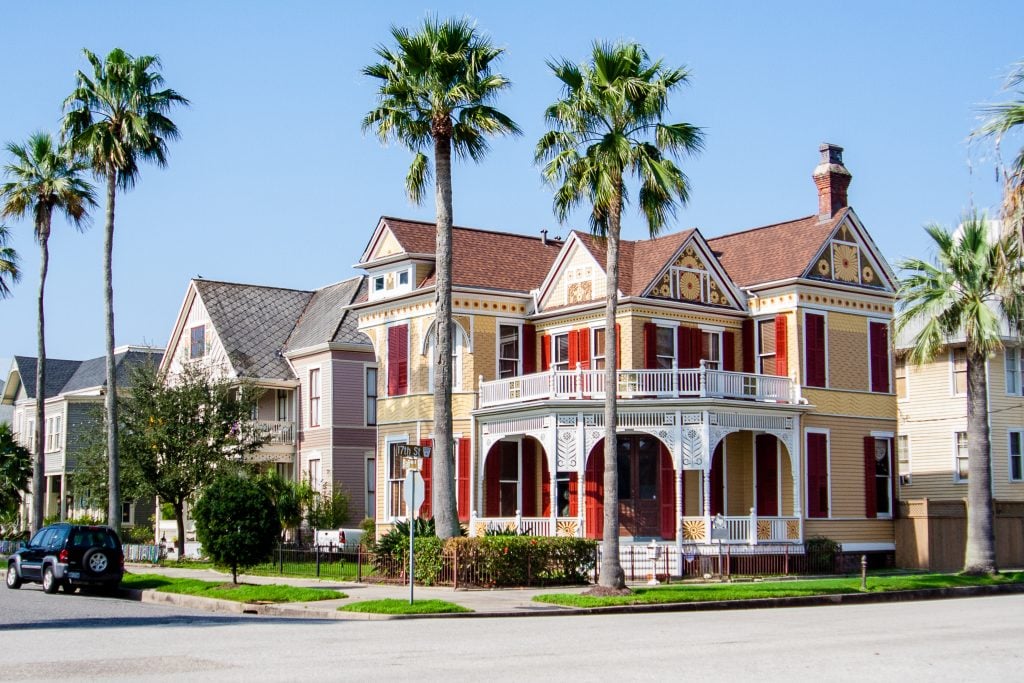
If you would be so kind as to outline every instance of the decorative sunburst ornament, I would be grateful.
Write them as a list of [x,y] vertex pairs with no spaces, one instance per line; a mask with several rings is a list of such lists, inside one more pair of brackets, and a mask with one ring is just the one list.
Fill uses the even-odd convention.
[[682,272],[679,276],[679,288],[680,298],[690,301],[699,301],[702,295],[701,290],[701,282],[698,274],[691,272]]
[[833,264],[835,272],[835,279],[847,282],[859,282],[859,262],[857,249],[855,246],[839,244],[833,244]]

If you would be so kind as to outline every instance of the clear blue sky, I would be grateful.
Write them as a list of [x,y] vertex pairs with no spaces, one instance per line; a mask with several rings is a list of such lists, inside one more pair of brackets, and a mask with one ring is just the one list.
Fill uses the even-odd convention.
[[[442,16],[469,14],[507,53],[499,68],[515,85],[498,104],[523,127],[523,138],[497,141],[482,165],[458,164],[454,174],[455,223],[534,234],[546,226],[563,235],[551,211],[551,195],[532,163],[533,146],[543,130],[542,111],[559,93],[544,60],[560,56],[582,61],[593,39],[637,39],[655,56],[693,69],[692,85],[672,101],[672,117],[705,127],[708,147],[700,158],[683,162],[693,187],[691,205],[679,215],[679,229],[697,225],[707,237],[812,214],[818,208],[811,176],[822,140],[844,145],[846,164],[854,175],[849,199],[890,260],[927,253],[921,225],[934,221],[952,225],[967,206],[991,207],[999,201],[992,150],[965,144],[981,103],[996,101],[1009,64],[1024,57],[1024,2],[975,3],[808,2],[766,3],[601,2],[437,3],[248,2],[242,3],[26,2],[5,4],[2,34],[4,68],[0,70],[0,141],[22,141],[36,129],[57,130],[62,99],[71,91],[83,46],[104,55],[113,47],[161,56],[167,83],[192,100],[192,108],[174,113],[183,138],[171,146],[168,169],[144,166],[137,189],[118,197],[114,265],[117,342],[165,345],[188,282],[195,277],[311,289],[349,277],[380,214],[433,219],[433,201],[412,207],[402,191],[409,154],[399,147],[384,148],[360,131],[360,118],[375,102],[374,85],[359,73],[393,24],[416,25],[431,9]],[[85,235],[55,221],[47,295],[49,356],[78,359],[102,356],[102,205]],[[26,275],[10,300],[0,301],[0,368],[15,354],[34,355],[38,252],[28,222],[13,224]],[[625,223],[625,238],[642,238],[641,223],[632,212]],[[587,228],[582,213],[570,226]]]

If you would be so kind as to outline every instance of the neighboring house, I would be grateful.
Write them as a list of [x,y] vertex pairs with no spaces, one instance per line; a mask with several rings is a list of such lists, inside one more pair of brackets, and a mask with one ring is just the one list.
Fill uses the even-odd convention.
[[[85,444],[84,436],[102,417],[104,395],[107,390],[105,356],[84,361],[47,358],[45,392],[46,440],[44,461],[46,498],[43,517],[64,519],[94,512],[84,498],[73,498],[68,479],[76,464],[76,454]],[[34,436],[37,393],[36,380],[37,358],[15,355],[0,400],[0,404],[13,406],[13,431],[20,442],[35,454]],[[146,363],[159,364],[164,350],[145,346],[126,346],[115,349],[117,387],[128,387],[131,367]],[[122,508],[122,525],[147,524],[153,512],[151,501],[124,501]],[[25,499],[24,510],[31,510],[31,493]]]
[[[889,330],[895,292],[894,275],[846,199],[850,178],[838,146],[822,145],[822,159],[813,174],[819,201],[816,215],[710,239],[694,228],[653,239],[622,242],[619,301],[618,443],[620,536],[625,543],[661,539],[702,552],[712,549],[712,525],[718,514],[734,547],[793,548],[812,536],[827,536],[843,544],[845,550],[893,555],[896,496],[893,454],[896,408],[891,379]],[[605,259],[604,242],[573,230],[564,241],[460,227],[453,229],[454,392],[453,401],[458,514],[471,534],[512,526],[543,535],[602,536]],[[378,357],[377,528],[406,517],[400,444],[432,441],[435,225],[386,217],[381,218],[359,262],[370,282],[366,297],[352,306]],[[429,497],[419,513],[431,515]]]
[[[897,561],[902,567],[954,570],[964,566],[967,484],[969,477],[967,443],[967,369],[964,336],[951,340],[931,362],[918,366],[905,359],[918,328],[910,328],[896,340],[895,380],[898,412],[897,446],[901,512],[897,530]],[[988,397],[992,491],[994,502],[997,564],[1004,567],[1024,565],[1024,363],[1021,339],[1004,328],[1003,339],[1005,347],[987,360]]]
[[[13,422],[13,406],[9,405],[0,404],[0,423],[6,423],[12,426]],[[2,396],[5,383],[0,382],[0,396]]]
[[374,357],[368,339],[356,329],[355,317],[346,308],[365,288],[365,279],[360,276],[313,291],[306,291],[197,279],[191,280],[171,335],[162,368],[172,374],[186,363],[203,363],[227,378],[249,381],[264,391],[253,415],[269,436],[269,442],[246,460],[276,471],[289,480],[305,480],[316,490],[329,495],[340,488],[349,496],[352,521],[357,522],[373,508],[367,504],[367,457],[372,458],[375,440],[371,405],[369,416],[365,385],[368,374],[375,385]]

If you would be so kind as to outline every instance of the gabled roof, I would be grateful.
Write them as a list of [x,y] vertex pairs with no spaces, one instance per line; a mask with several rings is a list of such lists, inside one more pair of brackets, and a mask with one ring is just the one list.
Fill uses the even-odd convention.
[[731,278],[738,286],[745,287],[799,277],[807,270],[811,261],[836,227],[851,210],[845,207],[829,220],[820,222],[816,215],[708,239],[708,243]]
[[238,375],[261,378],[292,378],[292,373],[281,352],[300,317],[313,296],[313,292],[264,286],[230,283],[196,278],[193,283],[227,354],[233,368]]
[[[48,358],[46,362],[46,387],[44,398],[52,398],[62,394],[106,387],[106,357],[100,357],[81,361]],[[146,362],[160,363],[163,353],[159,350],[145,351],[132,349],[115,354],[115,364],[116,382],[119,387],[127,386],[130,379],[130,368]],[[36,399],[36,357],[15,356],[12,374],[16,370],[28,398]]]
[[[562,245],[561,241],[517,234],[454,226],[452,236],[453,264],[452,284],[456,286],[485,288],[526,293],[538,287],[544,280]],[[389,230],[406,254],[434,257],[436,241],[436,225],[432,223],[387,217],[382,217],[370,246],[385,229]],[[433,285],[435,276],[432,271],[418,286],[425,287]],[[363,257],[365,261],[371,249],[369,245]]]
[[[650,239],[633,241],[620,240],[620,257],[619,288],[624,296],[641,296],[656,276],[693,233],[692,229]],[[578,231],[572,232],[596,259],[602,270],[606,270],[606,243],[604,239]]]
[[314,293],[286,342],[285,350],[290,351],[331,342],[371,345],[369,338],[357,329],[357,316],[346,309],[360,295],[365,295],[367,287],[365,276],[357,276],[320,289]]

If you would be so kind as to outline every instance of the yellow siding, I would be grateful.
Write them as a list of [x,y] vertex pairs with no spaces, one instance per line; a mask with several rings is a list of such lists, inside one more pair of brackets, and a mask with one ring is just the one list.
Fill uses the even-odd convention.
[[375,249],[370,255],[368,260],[372,261],[376,259],[400,253],[404,253],[404,251],[390,229],[385,228],[381,236]]
[[800,390],[802,395],[811,405],[815,406],[815,414],[821,414],[845,416],[861,416],[880,419],[891,419],[896,413],[896,400],[894,395],[859,392],[817,389],[804,387]]
[[994,499],[1005,501],[1024,501],[1024,482],[1010,480],[1009,457],[1009,430],[1024,430],[1024,397],[1007,395],[1006,385],[1004,353],[999,350],[989,362],[990,434]]
[[829,386],[837,389],[869,390],[869,381],[867,319],[863,316],[840,313],[832,311],[827,315],[828,366]]
[[[474,316],[473,325],[473,354],[467,354],[463,377],[463,387],[467,389],[471,388],[475,389],[478,377],[483,375],[484,381],[490,381],[497,378],[496,358],[497,354],[497,327],[496,318],[489,316]],[[524,358],[528,351],[524,350]]]
[[894,526],[892,520],[868,520],[858,521],[836,520],[816,520],[804,520],[804,539],[821,536],[846,543],[894,543]]
[[584,301],[604,300],[606,291],[606,283],[603,271],[589,252],[578,243],[569,255],[556,279],[552,284],[544,304],[544,308],[553,308],[568,305],[567,293],[570,282],[577,283],[589,283],[590,291],[590,296],[570,303],[580,303]]
[[[812,415],[805,417],[804,426],[810,428],[829,428],[830,482],[832,501],[831,517],[843,518],[866,518],[865,499],[864,439],[873,432],[895,432],[895,420],[871,420]],[[806,482],[806,458],[801,464],[801,479]],[[804,502],[802,508],[806,513],[806,491],[802,491]]]

